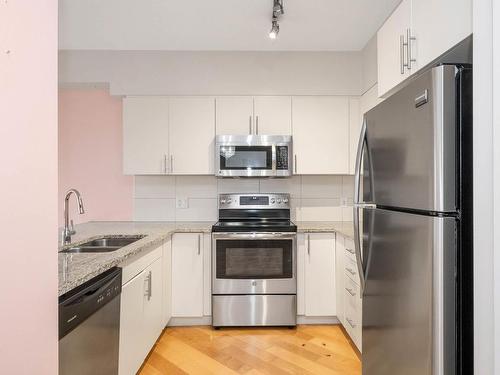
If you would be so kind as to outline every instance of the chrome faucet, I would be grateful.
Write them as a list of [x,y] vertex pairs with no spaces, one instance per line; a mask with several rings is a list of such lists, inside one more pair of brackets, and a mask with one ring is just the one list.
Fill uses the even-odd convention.
[[64,202],[64,227],[62,235],[63,239],[63,244],[67,244],[71,243],[71,236],[76,233],[74,227],[73,220],[71,220],[71,226],[70,228],[69,211],[69,200],[73,192],[76,196],[79,210],[79,214],[84,214],[84,210],[83,201],[81,196],[78,190],[74,189],[71,189],[67,191]]

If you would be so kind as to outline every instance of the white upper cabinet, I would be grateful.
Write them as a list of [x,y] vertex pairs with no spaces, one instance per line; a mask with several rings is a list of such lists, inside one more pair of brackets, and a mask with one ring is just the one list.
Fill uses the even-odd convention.
[[407,30],[411,29],[411,0],[403,0],[400,4],[379,30],[377,34],[377,50],[378,72],[378,84],[379,96],[383,96],[409,76],[409,70],[405,67],[407,56],[404,44],[406,40]]
[[349,98],[349,174],[355,174],[355,165],[358,145],[361,128],[362,117],[360,114],[360,98]]
[[169,140],[168,126],[169,106],[169,99],[166,97],[127,97],[123,99],[123,165],[124,173],[133,175],[138,174],[163,174],[167,173],[166,166],[166,161],[169,152],[168,148]]
[[377,33],[378,79],[379,96],[388,96],[395,87],[409,76],[414,74],[470,35],[472,31],[472,0],[403,0]]
[[255,126],[254,133],[260,135],[291,135],[292,131],[292,122],[291,97],[283,96],[260,96],[254,98],[254,122]]
[[292,98],[292,103],[294,162],[294,174],[349,174],[349,97],[325,96],[299,96]]
[[172,317],[202,317],[204,313],[204,274],[203,235],[196,233],[177,233],[172,236]]
[[323,317],[330,316],[334,316],[337,314],[336,295],[336,279],[335,256],[335,233],[316,233],[312,234],[308,234],[306,240],[305,269],[305,316],[319,316]]
[[170,141],[169,147],[170,151],[169,169],[171,174],[191,174],[195,175],[214,174],[214,150],[215,128],[215,99],[211,97],[170,97],[169,117]]
[[412,5],[412,36],[415,37],[414,47],[415,63],[416,70],[423,67],[455,45],[464,39],[472,33],[472,0],[413,0]]
[[254,130],[253,107],[253,97],[249,96],[237,96],[233,97],[230,96],[226,97],[216,97],[216,134],[221,135],[246,135],[253,134]]

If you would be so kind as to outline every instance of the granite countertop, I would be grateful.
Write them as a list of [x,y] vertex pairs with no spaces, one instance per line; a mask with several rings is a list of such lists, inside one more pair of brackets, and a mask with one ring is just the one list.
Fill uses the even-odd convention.
[[176,232],[197,232],[210,233],[213,222],[90,222],[76,225],[76,234],[72,236],[72,244],[60,247],[59,251],[103,236],[116,237],[135,235],[145,235],[145,237],[116,251],[108,253],[78,253],[74,254],[58,253],[59,284],[58,289],[59,296],[73,289],[109,269],[122,263],[130,257],[160,244],[166,240],[170,235]]
[[311,221],[296,222],[297,228],[298,233],[321,233],[336,232],[353,240],[354,236],[354,227],[353,222],[331,221],[319,221],[317,222]]
[[[75,288],[98,275],[113,267],[121,264],[130,257],[152,248],[162,243],[172,234],[178,232],[188,233],[193,232],[211,233],[211,228],[214,222],[90,222],[76,225],[76,234],[72,236],[72,244],[60,247],[58,251],[95,239],[103,237],[117,237],[135,235],[145,235],[145,237],[116,251],[108,253],[59,253],[58,257],[59,279],[59,296]],[[296,222],[299,233],[337,232],[349,238],[353,238],[353,222],[302,222]]]

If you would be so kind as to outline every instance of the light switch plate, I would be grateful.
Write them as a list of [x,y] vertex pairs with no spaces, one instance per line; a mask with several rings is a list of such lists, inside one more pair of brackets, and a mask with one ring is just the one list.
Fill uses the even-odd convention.
[[179,209],[187,209],[189,206],[189,201],[187,197],[180,197],[176,198],[176,208]]

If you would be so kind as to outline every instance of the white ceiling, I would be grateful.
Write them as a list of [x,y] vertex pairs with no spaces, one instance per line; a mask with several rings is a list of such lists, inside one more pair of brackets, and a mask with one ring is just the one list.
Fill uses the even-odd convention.
[[273,41],[268,36],[271,23],[272,0],[60,0],[59,29],[60,49],[150,50],[285,51],[346,51],[361,50],[401,0],[284,0],[285,15],[280,19],[280,33],[278,39]]

